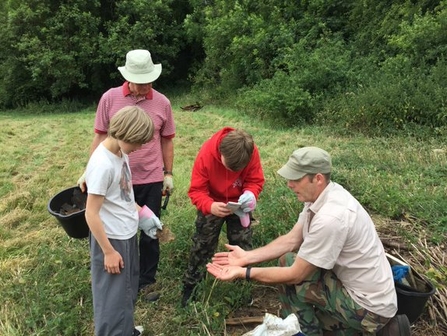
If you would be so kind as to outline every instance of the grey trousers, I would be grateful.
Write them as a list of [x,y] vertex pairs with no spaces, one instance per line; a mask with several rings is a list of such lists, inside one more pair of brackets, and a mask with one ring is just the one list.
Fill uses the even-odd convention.
[[136,235],[128,240],[109,239],[112,245],[121,255],[124,261],[124,267],[119,274],[110,274],[104,270],[104,255],[99,245],[94,237],[90,235],[91,272],[94,316],[95,336],[132,336],[134,329],[134,308],[137,298],[139,278],[139,267],[138,244]]

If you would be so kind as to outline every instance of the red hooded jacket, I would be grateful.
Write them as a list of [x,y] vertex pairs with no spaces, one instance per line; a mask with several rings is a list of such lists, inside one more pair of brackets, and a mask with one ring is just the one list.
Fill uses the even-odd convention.
[[200,211],[206,215],[211,213],[211,206],[213,202],[222,202],[226,203],[229,201],[237,202],[241,194],[246,190],[252,191],[257,199],[262,190],[265,181],[260,159],[259,152],[255,144],[251,160],[243,170],[235,172],[227,169],[222,163],[219,148],[222,138],[234,129],[229,127],[225,127],[216,133],[203,144],[195,160],[192,172],[191,182],[188,194],[192,202]]

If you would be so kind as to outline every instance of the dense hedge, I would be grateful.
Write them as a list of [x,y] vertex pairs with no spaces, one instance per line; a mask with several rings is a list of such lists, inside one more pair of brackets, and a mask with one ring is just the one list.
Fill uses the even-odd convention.
[[148,2],[143,0],[75,0],[71,1],[31,0],[26,3],[13,0],[0,4],[0,44],[0,106],[4,108],[25,105],[31,102],[86,98],[96,100],[105,89],[122,81],[116,67],[124,63],[125,54],[129,49],[146,48],[152,52],[154,61],[163,63],[164,73],[156,84],[162,87],[172,87],[185,82],[192,84],[196,92],[206,92],[206,97],[236,104],[250,113],[291,125],[303,123],[338,123],[356,131],[373,132],[402,129],[409,123],[430,126],[438,132],[445,132],[447,116],[445,100],[446,95],[447,1],[371,0],[326,0],[294,2],[283,0],[157,0]]
[[13,0],[0,5],[0,28],[3,33],[0,37],[2,48],[0,52],[0,104],[5,107],[20,106],[36,100],[59,100],[63,98],[98,97],[104,90],[122,81],[116,67],[124,64],[127,50],[142,48],[151,50],[154,62],[163,64],[164,74],[160,81],[176,78],[172,72],[175,66],[185,65],[177,58],[185,47],[182,25],[184,17],[189,10],[188,4],[180,0],[157,0],[148,2],[144,0],[76,0],[72,1],[32,0],[24,2]]

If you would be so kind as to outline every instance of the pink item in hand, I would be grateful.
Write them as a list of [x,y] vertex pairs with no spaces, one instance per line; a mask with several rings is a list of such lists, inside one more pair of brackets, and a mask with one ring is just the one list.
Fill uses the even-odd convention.
[[142,218],[150,218],[155,215],[154,214],[151,209],[149,209],[145,204],[139,211],[139,217]]
[[256,198],[254,194],[251,191],[247,190],[239,197],[239,198],[238,202],[241,203],[241,208],[242,208],[244,212],[249,212],[254,211],[254,210],[256,206]]
[[250,226],[251,222],[251,221],[249,213],[244,212],[242,209],[239,209],[234,212],[240,219],[241,225],[246,228]]

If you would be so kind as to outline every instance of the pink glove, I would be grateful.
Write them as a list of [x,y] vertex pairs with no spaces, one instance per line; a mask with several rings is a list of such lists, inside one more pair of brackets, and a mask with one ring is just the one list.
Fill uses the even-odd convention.
[[250,216],[248,212],[245,212],[241,209],[239,209],[234,212],[240,219],[241,225],[246,228],[250,226],[251,222]]
[[238,202],[241,203],[241,209],[245,212],[251,212],[255,209],[256,205],[256,198],[254,194],[251,191],[247,190],[239,197],[239,198]]
[[144,231],[146,235],[147,235],[153,239],[157,239],[156,232],[157,234],[157,229],[161,231],[163,225],[157,216],[145,205],[140,209],[139,214],[139,228]]
[[145,205],[141,207],[138,214],[140,219],[142,218],[146,218],[150,219],[151,217],[155,216],[155,215],[150,208],[149,208]]

